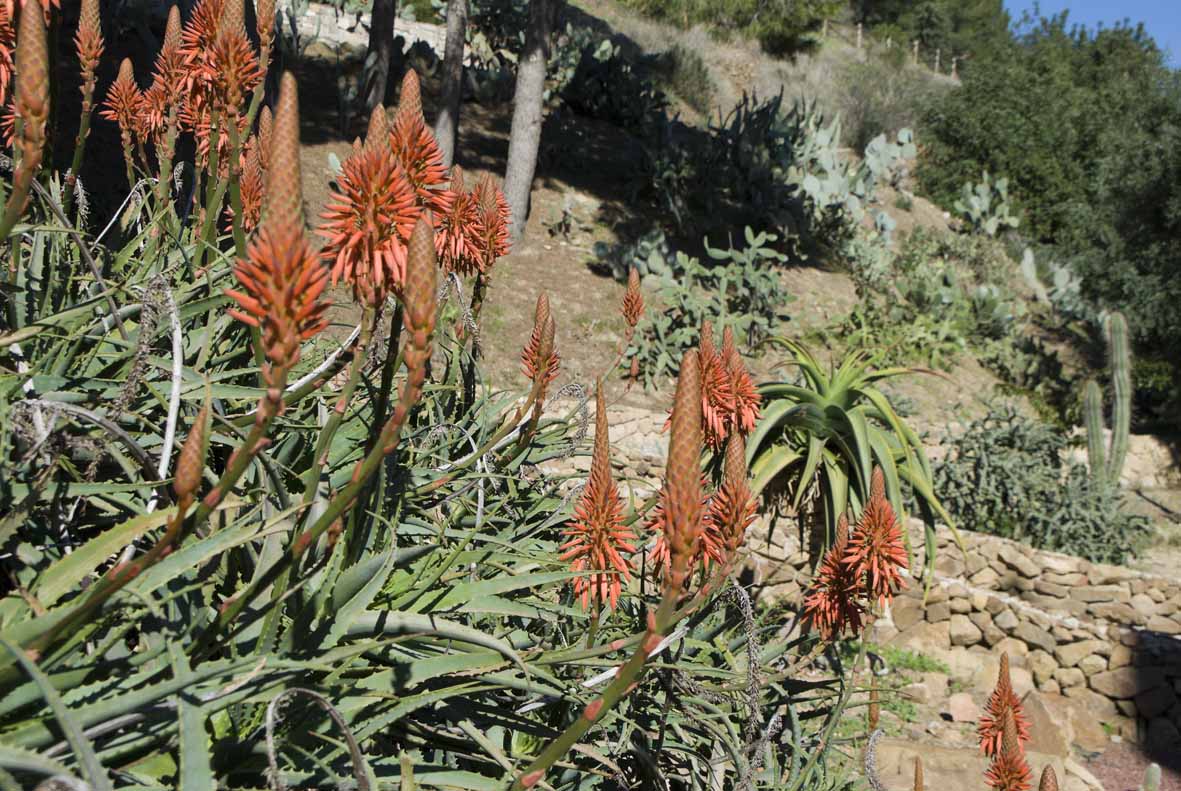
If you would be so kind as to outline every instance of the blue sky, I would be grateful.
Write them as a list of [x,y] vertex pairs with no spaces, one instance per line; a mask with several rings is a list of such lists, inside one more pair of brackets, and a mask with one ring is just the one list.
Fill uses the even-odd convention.
[[[1181,3],[1176,0],[1123,0],[1117,4],[1106,0],[1040,0],[1039,4],[1042,15],[1049,16],[1069,9],[1069,21],[1093,27],[1102,22],[1109,26],[1126,19],[1132,23],[1143,22],[1147,30],[1162,48],[1170,53],[1172,65],[1181,67]],[[1034,0],[1005,0],[1005,7],[1016,20],[1024,11],[1033,7]]]

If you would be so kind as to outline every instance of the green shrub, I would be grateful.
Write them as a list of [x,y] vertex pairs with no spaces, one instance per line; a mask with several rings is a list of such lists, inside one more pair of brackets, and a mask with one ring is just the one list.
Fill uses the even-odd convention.
[[1071,553],[1099,562],[1123,562],[1143,542],[1149,531],[1148,519],[1128,512],[1119,489],[1093,479],[1085,464],[1066,462],[1064,456],[1071,445],[1060,429],[1025,418],[1012,405],[994,406],[985,416],[966,425],[946,441],[947,456],[935,469],[935,488],[946,507],[963,527],[1023,541],[1037,547]]
[[[718,329],[718,336],[728,326],[739,341],[752,346],[767,338],[786,316],[785,308],[795,299],[783,286],[779,268],[785,257],[771,246],[778,237],[765,233],[755,234],[749,227],[744,230],[745,247],[712,248],[705,240],[706,251],[714,263],[708,264],[679,251],[668,258],[662,257],[662,248],[652,241],[645,267],[648,274],[659,276],[658,305],[647,311],[631,347],[626,352],[626,360],[634,360],[647,387],[659,380],[676,375],[684,352],[697,346],[703,324],[708,320]],[[623,261],[635,260],[625,255]]]
[[874,60],[865,62],[853,61],[843,66],[838,78],[843,86],[843,100],[839,108],[843,124],[843,140],[846,145],[859,151],[880,134],[893,135],[905,128],[918,128],[922,119],[923,108],[935,101],[952,88],[950,84],[932,79],[925,69],[911,67],[906,59],[906,48],[902,39],[896,37],[893,52],[901,59],[897,62]]
[[764,51],[775,56],[785,56],[815,45],[815,37],[824,19],[833,17],[843,5],[839,0],[808,0],[802,3],[795,0],[625,0],[626,4],[648,15],[684,27],[700,24],[708,26],[720,34],[743,33],[758,40]]
[[659,58],[655,73],[665,89],[674,94],[703,116],[707,116],[712,112],[715,87],[707,65],[699,53],[679,44],[676,44]]

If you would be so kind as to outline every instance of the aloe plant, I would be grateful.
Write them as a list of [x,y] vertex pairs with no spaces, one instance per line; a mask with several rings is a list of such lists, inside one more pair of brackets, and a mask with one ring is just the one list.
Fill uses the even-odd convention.
[[847,355],[835,369],[826,371],[805,346],[782,337],[774,340],[792,355],[788,364],[801,372],[803,383],[781,382],[759,385],[764,404],[762,417],[750,439],[747,450],[754,491],[762,491],[775,484],[790,490],[792,507],[798,510],[811,493],[819,494],[827,545],[836,534],[837,523],[850,507],[862,508],[869,495],[873,466],[883,469],[888,499],[905,522],[904,486],[914,493],[926,526],[925,549],[927,569],[932,565],[935,554],[935,516],[955,530],[954,522],[941,504],[932,485],[932,474],[921,439],[899,416],[878,383],[913,373],[934,373],[923,369],[903,368],[872,369],[870,356],[859,352]]

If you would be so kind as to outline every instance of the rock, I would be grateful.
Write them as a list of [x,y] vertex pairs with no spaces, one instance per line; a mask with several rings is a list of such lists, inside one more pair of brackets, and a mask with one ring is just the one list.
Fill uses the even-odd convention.
[[1034,679],[1039,685],[1044,683],[1049,679],[1053,677],[1054,672],[1058,667],[1057,663],[1049,653],[1038,649],[1029,653],[1027,664],[1033,675]]
[[951,646],[969,646],[980,642],[983,636],[982,631],[973,624],[965,614],[953,614],[950,618],[950,625],[949,630]]
[[1024,667],[1028,666],[1029,647],[1023,642],[1013,638],[1006,637],[998,642],[994,647],[994,653],[998,656],[1002,653],[1008,653],[1011,666]]
[[1066,598],[1070,590],[1065,586],[1049,582],[1042,579],[1035,581],[1034,590],[1040,593],[1057,598]]
[[1165,672],[1163,668],[1154,666],[1140,667],[1127,666],[1098,673],[1089,679],[1090,687],[1106,697],[1117,699],[1130,699],[1141,693],[1162,685],[1165,680]]
[[1064,767],[1067,778],[1076,778],[1081,782],[1084,787],[1093,791],[1104,791],[1104,787],[1098,779],[1084,767],[1070,757],[1064,758]]
[[975,573],[968,579],[974,586],[985,588],[991,588],[995,587],[999,579],[999,575],[991,568],[987,567]]
[[1059,698],[1060,703],[1052,707],[1047,696],[1034,690],[1026,694],[1022,700],[1022,706],[1030,725],[1031,738],[1025,749],[1059,756],[1064,758],[1069,757],[1073,740],[1073,731],[1065,699]]
[[1119,566],[1095,565],[1089,569],[1088,577],[1092,585],[1097,586],[1110,585],[1121,582],[1129,581],[1140,576],[1139,572]]
[[905,597],[897,597],[890,606],[890,610],[893,622],[900,632],[904,632],[923,620],[923,610],[921,600]]
[[1078,558],[1072,556],[1061,554],[1057,554],[1043,551],[1036,554],[1037,555],[1040,566],[1045,572],[1056,574],[1068,574],[1077,573],[1080,567]]
[[937,623],[949,620],[951,613],[949,605],[946,601],[941,602],[928,603],[925,612],[926,620],[931,623]]
[[1056,642],[1053,637],[1047,630],[1028,622],[1022,622],[1011,632],[1012,636],[1027,643],[1029,646],[1039,648],[1048,652],[1053,652],[1056,647]]
[[950,609],[953,614],[965,614],[970,613],[972,609],[970,601],[966,598],[954,598],[954,597],[949,600],[949,605]]
[[932,651],[947,651],[950,647],[949,624],[945,621],[941,623],[933,623],[921,622],[902,632],[893,640],[891,644],[923,653],[928,653]]
[[1007,633],[1011,633],[1019,624],[1017,617],[1011,610],[1005,609],[998,614],[994,614],[994,624],[999,628]]
[[1048,573],[1042,575],[1042,579],[1048,582],[1059,585],[1071,587],[1089,584],[1086,575],[1079,573]]
[[1054,672],[1053,677],[1060,685],[1064,689],[1086,685],[1086,677],[1081,669],[1075,668],[1059,668]]
[[1115,702],[1109,698],[1086,687],[1074,687],[1062,690],[1064,696],[1076,702],[1092,716],[1101,722],[1113,722],[1117,716],[1118,712]]
[[1133,658],[1133,652],[1131,648],[1122,644],[1117,644],[1112,647],[1109,662],[1109,668],[1113,670],[1131,665]]
[[1038,687],[1044,694],[1058,694],[1061,692],[1061,688],[1057,681],[1052,678],[1049,678]]
[[1163,715],[1171,709],[1177,700],[1176,694],[1171,686],[1167,684],[1141,693],[1135,696],[1134,701],[1136,714],[1147,720]]
[[1107,669],[1107,660],[1097,654],[1093,654],[1085,658],[1079,663],[1078,668],[1083,672],[1085,676],[1090,677]]
[[1128,591],[1121,585],[1108,584],[1104,585],[1090,585],[1073,587],[1070,591],[1070,597],[1078,601],[1089,603],[1096,602],[1127,602],[1130,598]]
[[1094,617],[1102,618],[1119,623],[1141,625],[1145,623],[1147,619],[1127,604],[1115,602],[1104,602],[1089,605],[1088,610]]
[[1151,617],[1157,613],[1157,603],[1151,597],[1144,593],[1137,593],[1131,597],[1130,604],[1134,609],[1147,617]]
[[1066,645],[1058,645],[1053,652],[1060,665],[1064,667],[1074,667],[1084,658],[1094,653],[1101,646],[1101,641],[1095,640],[1087,640]]
[[1041,570],[1038,564],[1024,553],[1016,545],[1003,545],[999,552],[999,556],[1006,565],[1014,569],[1027,579],[1036,579],[1040,574]]
[[984,609],[995,618],[995,617],[1008,608],[1004,601],[997,597],[994,596],[987,599]]
[[953,694],[948,698],[945,710],[953,722],[962,723],[974,723],[978,721],[981,713],[979,708],[968,693],[961,692]]
[[1172,635],[1181,634],[1181,624],[1171,618],[1160,615],[1154,615],[1147,619],[1146,628],[1152,631]]
[[[989,762],[976,746],[957,748],[918,743],[901,739],[883,738],[877,743],[876,758],[879,779],[884,787],[890,789],[910,789],[913,785],[913,770],[915,756],[922,759],[925,787],[931,789],[976,789],[981,787],[981,778],[987,770]],[[1064,778],[1068,775],[1062,757],[1028,751],[1026,757],[1029,764],[1039,770],[1046,765],[1052,766],[1057,777]]]
[[979,609],[968,615],[969,620],[983,632],[989,626],[993,625],[992,617],[985,611]]
[[940,701],[946,698],[948,686],[948,680],[945,675],[938,673],[924,673],[920,680],[903,686],[899,691],[906,698],[921,704],[928,704]]
[[1175,756],[1181,754],[1181,732],[1176,725],[1166,718],[1157,718],[1149,721],[1147,737],[1147,745],[1150,750],[1165,756]]
[[994,647],[1007,638],[1004,632],[990,622],[983,630],[983,636],[984,644],[990,647]]
[[970,600],[974,611],[984,611],[988,599],[988,595],[981,591],[975,591],[970,594]]

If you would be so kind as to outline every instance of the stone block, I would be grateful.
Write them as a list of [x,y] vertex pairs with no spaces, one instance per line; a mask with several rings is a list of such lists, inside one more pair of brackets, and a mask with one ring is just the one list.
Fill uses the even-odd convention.
[[1096,652],[1102,642],[1095,640],[1088,640],[1064,645],[1058,645],[1053,652],[1056,659],[1062,667],[1074,667],[1084,658]]
[[1053,677],[1063,689],[1067,689],[1085,685],[1086,681],[1086,677],[1081,669],[1075,667],[1067,668],[1060,667],[1054,673]]
[[1095,674],[1089,680],[1090,687],[1104,696],[1115,699],[1130,699],[1141,693],[1162,685],[1165,680],[1165,669],[1158,666],[1128,666]]
[[1174,635],[1181,634],[1181,624],[1175,618],[1158,615],[1153,615],[1147,619],[1146,628],[1152,631],[1164,634]]
[[1092,654],[1079,662],[1077,666],[1088,678],[1107,669],[1107,660],[1097,654]]
[[1021,622],[1011,633],[1013,637],[1023,641],[1031,647],[1039,648],[1048,652],[1053,652],[1056,646],[1056,642],[1051,634],[1046,630],[1030,622]]
[[946,600],[941,602],[929,603],[925,609],[924,614],[927,621],[931,623],[937,623],[949,620],[951,615],[950,608]]
[[1066,758],[1070,756],[1074,736],[1069,715],[1069,707],[1065,700],[1059,697],[1057,705],[1051,705],[1049,696],[1032,690],[1022,698],[1022,707],[1029,722],[1031,739],[1026,745],[1026,749]]
[[1005,609],[1000,612],[993,615],[995,625],[1007,633],[1011,633],[1020,624],[1017,617],[1010,609]]
[[964,614],[952,614],[950,618],[949,634],[951,646],[970,646],[980,642],[983,636],[982,631]]
[[1066,598],[1069,592],[1069,587],[1049,582],[1043,579],[1040,579],[1035,582],[1034,589],[1039,593],[1058,598]]
[[1128,602],[1131,598],[1126,588],[1121,585],[1087,585],[1074,587],[1070,591],[1070,597],[1076,600],[1087,603],[1098,602]]

